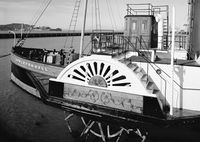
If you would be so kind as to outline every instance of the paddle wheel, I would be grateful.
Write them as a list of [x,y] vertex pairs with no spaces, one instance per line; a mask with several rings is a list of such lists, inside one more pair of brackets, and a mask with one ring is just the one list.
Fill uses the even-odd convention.
[[[97,55],[95,60],[91,59],[74,66],[67,71],[67,77],[68,77],[75,81],[79,82],[79,84],[84,84],[88,86],[96,86],[106,88],[113,88],[114,90],[119,87],[123,87],[127,88],[131,87],[132,83],[131,79],[128,78],[129,75],[126,76],[124,75],[126,71],[116,68],[117,66],[108,62],[110,57],[102,57],[104,58],[108,58],[107,63],[103,60],[97,60],[98,56]],[[122,127],[118,126],[118,127],[103,123],[83,117],[80,116],[80,118],[77,120],[76,116],[72,113],[70,114],[65,112],[65,118],[67,126],[72,135],[82,137],[86,137],[84,138],[89,139],[89,135],[91,135],[95,136],[105,142],[106,141],[110,139],[115,139],[116,141],[120,141],[121,135],[125,133],[127,135],[132,133],[133,132],[138,135],[138,139],[139,138],[143,141],[145,140],[145,136],[143,136],[138,128],[134,130],[135,129],[129,129]],[[102,94],[101,97],[96,93],[91,91],[87,93],[89,94],[83,94],[83,98],[88,96],[89,95],[90,100],[95,103],[96,102],[101,101],[102,104],[108,105],[108,104],[112,105],[110,102],[115,101],[114,103],[126,103],[124,102],[116,102],[112,97],[111,94],[107,93]],[[78,120],[82,123],[82,130],[79,130],[80,128],[78,128],[75,130],[71,127],[71,123],[76,122],[76,125]],[[72,92],[72,94],[67,94],[71,96],[78,95],[76,92]],[[80,131],[78,133],[77,130],[78,130]],[[131,106],[129,107],[133,107],[135,106]],[[114,128],[114,132],[112,131]],[[127,73],[128,74],[131,72]]]
[[[112,34],[108,35],[109,31],[103,34],[101,29],[97,29],[100,27],[100,18],[96,18],[97,23],[96,29],[91,35],[91,41],[92,47],[89,56],[82,54],[83,43],[86,19],[84,15],[84,21],[81,39],[79,59],[75,58],[79,54],[74,54],[74,50],[70,48],[68,53],[64,52],[68,56],[67,63],[63,65],[64,53],[60,52],[60,62],[53,62],[53,55],[51,57],[52,61],[43,61],[42,54],[32,55],[36,51],[44,51],[41,49],[25,48],[20,46],[14,46],[11,54],[12,70],[11,79],[19,86],[33,95],[42,99],[47,104],[61,108],[64,112],[64,118],[67,127],[72,135],[80,141],[101,141],[105,142],[112,141],[138,141],[143,142],[148,140],[152,135],[153,131],[158,135],[161,131],[165,134],[166,131],[171,132],[180,132],[184,128],[198,128],[200,121],[200,115],[199,96],[200,88],[197,84],[192,83],[199,80],[199,65],[192,61],[188,61],[176,60],[176,68],[172,67],[175,73],[175,80],[170,75],[170,65],[166,59],[160,57],[163,53],[159,56],[155,56],[155,50],[148,49],[155,46],[147,46],[146,41],[139,35],[129,34],[128,30],[138,30],[136,24],[140,24],[142,30],[146,30],[151,37],[152,26],[146,28],[147,23],[152,21],[157,24],[153,15],[136,15],[126,15],[126,25],[132,28],[127,28],[127,33],[122,36]],[[74,19],[70,25],[75,28],[76,24],[77,13],[80,5],[80,0],[76,0],[77,5],[74,11]],[[163,43],[163,47],[167,47],[167,38]],[[95,0],[96,10],[99,11],[98,4]],[[87,12],[87,6],[85,6],[85,15]],[[162,10],[157,7],[153,10]],[[134,40],[131,39],[130,36],[134,36]],[[43,11],[48,7],[49,2],[46,7]],[[172,87],[173,83],[176,88]],[[150,45],[155,41],[148,38],[153,42]],[[87,0],[84,3],[87,5]],[[176,100],[176,107],[174,105]],[[74,20],[75,24],[72,24]],[[175,129],[176,131],[170,131]]]
[[[62,100],[61,104],[66,111],[65,116],[67,127],[73,136],[80,138],[88,139],[94,136],[102,141],[109,141],[111,140],[120,141],[125,138],[133,137],[141,141],[145,141],[148,132],[141,124],[142,128],[136,123],[136,119],[141,119],[137,115],[141,116],[146,115],[156,116],[161,118],[165,117],[168,112],[164,109],[165,105],[157,96],[155,89],[153,86],[153,82],[145,84],[142,80],[146,74],[142,74],[142,69],[140,69],[129,60],[125,60],[119,61],[108,55],[93,55],[81,58],[68,65],[65,69],[63,69],[56,79],[50,79],[50,96],[56,98],[61,98]],[[128,123],[129,119],[135,119],[133,123]],[[136,118],[135,118],[130,114],[136,115]],[[150,85],[150,89],[146,87]],[[124,120],[123,124],[120,122]],[[152,105],[153,103],[157,105]]]

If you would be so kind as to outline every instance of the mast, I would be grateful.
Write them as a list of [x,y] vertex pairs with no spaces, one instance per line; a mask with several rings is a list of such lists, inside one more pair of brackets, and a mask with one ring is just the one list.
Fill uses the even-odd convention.
[[84,16],[82,28],[81,35],[80,48],[79,54],[79,58],[83,57],[82,56],[82,51],[84,43],[84,40],[85,28],[86,21],[87,9],[88,0],[85,0],[84,6],[85,4],[84,9]]
[[198,59],[200,55],[200,39],[199,41],[200,35],[200,25],[199,27],[200,23],[200,1],[198,0],[190,0],[189,2],[191,5],[190,12],[191,12],[190,16],[191,14],[190,20],[191,18],[190,23],[190,31],[191,29],[190,34],[191,38],[190,39],[190,50],[191,58],[194,59]]
[[174,88],[174,53],[175,39],[175,8],[173,5],[173,10],[172,14],[173,12],[173,16],[172,19],[173,17],[172,22],[172,40],[171,55],[171,96],[170,100],[171,98],[170,102],[171,100],[170,109],[170,114],[173,115],[173,102]]

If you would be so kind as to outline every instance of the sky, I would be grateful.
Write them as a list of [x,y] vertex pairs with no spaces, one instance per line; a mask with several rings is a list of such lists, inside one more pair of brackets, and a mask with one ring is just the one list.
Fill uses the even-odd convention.
[[[172,7],[174,4],[176,11],[176,29],[187,29],[182,25],[187,24],[188,16],[188,6],[187,4],[188,0],[99,0],[100,5],[99,8],[100,13],[101,25],[102,29],[107,29],[124,30],[124,17],[126,14],[126,4],[150,3],[153,5],[169,5],[170,11],[168,17],[172,17]],[[49,0],[0,0],[0,25],[4,24],[17,23],[33,24],[34,22],[40,14],[48,1]],[[49,26],[53,28],[57,28],[68,29],[74,6],[75,0],[53,0],[43,15],[40,19],[36,26]],[[95,27],[95,21],[94,14],[95,16],[94,7],[94,0],[88,0],[88,9],[86,29],[90,29]],[[83,0],[82,0],[77,24],[77,29],[81,29],[82,22],[83,18]],[[171,18],[170,19],[171,24]]]

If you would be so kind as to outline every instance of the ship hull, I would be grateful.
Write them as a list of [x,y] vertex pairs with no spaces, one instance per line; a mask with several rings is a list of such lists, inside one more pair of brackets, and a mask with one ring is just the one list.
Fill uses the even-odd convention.
[[26,74],[26,70],[12,63],[11,66],[11,80],[20,87],[29,93],[39,98],[41,98],[39,91],[38,91],[30,79]]
[[[20,56],[20,55],[13,53],[11,53],[11,80],[20,87],[32,95],[45,101],[46,101],[48,92],[48,82],[49,78],[56,78],[57,76],[63,68],[58,66],[53,66],[50,64],[46,64],[42,62],[34,61],[31,60]],[[39,87],[38,85],[39,83]]]

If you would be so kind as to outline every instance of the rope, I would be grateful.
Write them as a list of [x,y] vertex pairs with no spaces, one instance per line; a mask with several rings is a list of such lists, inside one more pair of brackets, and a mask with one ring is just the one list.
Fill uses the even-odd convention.
[[45,7],[42,11],[42,12],[36,20],[34,24],[32,26],[31,31],[30,29],[29,34],[33,29],[33,28],[37,23],[44,13],[50,4],[52,0],[49,0],[49,1]]
[[0,58],[6,57],[10,55],[11,55],[11,53],[7,53],[9,54],[0,55]]
[[[116,22],[114,17],[113,14],[112,9],[110,5],[110,2],[107,0],[106,0],[108,11],[110,19],[111,24],[113,29],[116,29],[117,25],[116,27]],[[114,25],[113,23],[114,21]]]
[[45,2],[46,4],[46,0],[43,0],[43,2],[34,14],[34,15],[31,20],[30,19],[29,25],[33,25],[34,21],[36,21],[37,17],[37,15],[39,15],[41,10],[44,6],[45,4],[46,6]]
[[99,6],[99,0],[97,0],[97,4],[98,12],[98,16],[99,20],[98,18],[99,22],[99,28],[101,31],[101,19]]
[[96,30],[98,29],[98,22],[97,15],[98,17],[97,12],[97,0],[95,0],[95,18]]
[[91,8],[92,10],[92,31],[94,29],[93,25],[94,27],[94,1],[92,0]]
[[101,20],[100,13],[99,4],[99,0],[95,0],[95,14],[96,26],[96,30],[98,30],[98,27],[100,31],[101,29]]
[[[27,38],[30,32],[31,34],[32,31],[34,26],[35,26],[42,16],[52,1],[53,0],[49,0],[44,8],[41,13],[38,17],[38,19],[37,17],[34,23],[33,21],[33,23],[30,30],[26,33],[25,38]],[[19,42],[23,39],[20,40],[17,42],[21,44],[19,45],[23,45],[25,41],[25,40],[21,43]]]
[[[117,10],[113,10],[117,12],[117,15],[116,13],[114,14],[118,16],[114,18],[117,18],[114,20],[118,19],[117,22],[118,22],[118,26],[121,25],[122,25],[123,28],[123,23],[124,25],[122,18],[123,16],[121,10],[120,12],[120,7],[122,7],[118,5],[120,5],[118,0],[116,0],[116,4],[115,9],[119,9]],[[118,28],[115,30],[118,30],[119,27],[115,27]],[[116,25],[116,22],[115,23]]]

